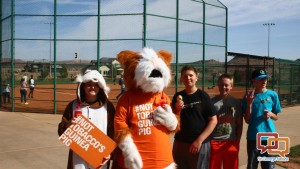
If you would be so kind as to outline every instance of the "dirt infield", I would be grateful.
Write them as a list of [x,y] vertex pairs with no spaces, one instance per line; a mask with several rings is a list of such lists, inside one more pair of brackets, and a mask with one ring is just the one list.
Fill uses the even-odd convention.
[[[54,113],[54,89],[53,85],[40,85],[34,89],[34,98],[27,98],[28,105],[22,104],[21,105],[19,88],[15,87],[15,111],[22,112],[50,113]],[[76,92],[77,84],[57,84],[56,91],[56,109],[58,114],[62,113],[69,102],[76,98]],[[117,84],[107,84],[111,89],[109,94],[109,98],[115,105],[117,102],[116,96],[120,93],[120,86]],[[232,95],[240,99],[242,98],[245,93],[245,88],[241,88],[235,87],[232,91]],[[172,98],[176,91],[175,87],[171,86],[164,90],[165,93],[172,99]],[[218,95],[218,90],[217,86],[212,88],[205,88],[205,91],[211,96]],[[7,111],[11,110],[11,104],[3,104],[1,108]],[[183,90],[183,88],[179,88],[178,91]],[[28,96],[29,89],[27,93]]]

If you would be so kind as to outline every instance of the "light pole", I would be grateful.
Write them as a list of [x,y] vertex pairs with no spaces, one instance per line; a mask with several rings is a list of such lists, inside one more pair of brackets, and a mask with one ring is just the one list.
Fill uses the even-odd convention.
[[49,24],[50,29],[50,33],[49,38],[50,43],[49,54],[50,52],[49,59],[49,69],[50,67],[49,74],[50,72],[49,76],[50,75],[49,77],[51,78],[51,41],[52,29],[52,25],[55,23],[51,22],[48,22],[44,24]]
[[272,23],[264,23],[263,26],[268,26],[268,56],[269,58],[269,54],[270,42],[270,26],[274,26],[276,24]]

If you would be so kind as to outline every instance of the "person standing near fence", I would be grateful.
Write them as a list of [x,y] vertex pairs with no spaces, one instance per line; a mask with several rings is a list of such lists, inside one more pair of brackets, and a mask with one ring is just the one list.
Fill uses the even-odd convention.
[[209,169],[210,145],[210,137],[217,123],[216,111],[208,94],[201,90],[196,87],[196,83],[198,79],[197,72],[196,68],[189,66],[184,66],[181,71],[181,75],[180,80],[185,85],[185,89],[175,94],[172,101],[172,107],[175,113],[176,114],[180,114],[180,130],[175,134],[175,138],[173,146],[173,157],[177,165],[178,169]]
[[3,100],[4,104],[9,103],[10,103],[10,86],[8,83],[3,90],[2,94],[3,96]]
[[28,97],[29,98],[33,98],[33,94],[35,86],[35,80],[33,79],[33,75],[31,75],[31,78],[29,80],[29,87],[30,91]]
[[119,82],[118,82],[121,88],[121,92],[117,95],[116,99],[120,99],[119,98],[124,92],[125,94],[126,89],[123,76],[122,74],[121,77],[119,80]]
[[238,169],[239,165],[239,161],[238,157],[239,151],[239,146],[243,128],[243,116],[241,106],[241,102],[234,97],[230,95],[230,91],[232,90],[233,86],[233,76],[226,74],[222,74],[218,79],[217,83],[219,91],[219,95],[212,98],[212,101],[217,111],[218,124],[213,134],[212,141],[211,139],[210,166],[209,164],[210,169]]
[[23,78],[22,76],[20,83],[20,90],[21,98],[20,98],[22,105],[23,103],[27,105],[28,104],[29,104],[26,99],[27,93],[27,86],[28,88],[27,83],[24,76]]
[[[261,140],[256,140],[257,133],[262,132],[267,132],[271,133],[276,132],[274,121],[278,120],[278,115],[276,115],[282,111],[280,104],[277,92],[267,89],[267,83],[269,77],[265,71],[261,69],[257,69],[253,71],[251,78],[252,82],[255,85],[255,89],[250,90],[246,95],[242,103],[243,112],[245,112],[245,117],[244,115],[245,122],[249,124],[247,134],[247,152],[248,156],[247,169],[257,169],[259,162],[257,158],[260,156],[267,157],[274,157],[267,152],[261,154],[261,151],[257,149],[257,141],[258,141],[263,145],[267,145],[267,138],[262,137]],[[275,168],[275,163],[271,161],[261,161],[261,169],[270,169]]]

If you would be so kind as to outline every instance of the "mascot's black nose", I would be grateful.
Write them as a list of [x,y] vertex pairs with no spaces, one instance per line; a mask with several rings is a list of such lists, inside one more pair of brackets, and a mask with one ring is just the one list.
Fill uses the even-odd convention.
[[155,77],[153,78],[161,77],[162,79],[162,74],[159,70],[155,69],[153,70],[152,71],[149,77]]

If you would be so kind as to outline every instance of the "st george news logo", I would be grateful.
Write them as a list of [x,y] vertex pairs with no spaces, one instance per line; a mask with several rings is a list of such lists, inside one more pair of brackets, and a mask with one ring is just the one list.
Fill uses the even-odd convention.
[[[261,133],[257,133],[256,145],[257,150],[261,150],[260,154],[261,153],[262,154],[266,152],[271,155],[274,155],[274,157],[257,157],[257,160],[260,161],[289,161],[289,158],[285,156],[290,153],[290,141],[289,137],[279,137],[279,135],[278,133],[260,132]],[[267,145],[262,145],[261,141],[262,139],[263,138],[267,138]],[[278,143],[282,143],[284,144],[283,148],[281,145],[283,145]]]

